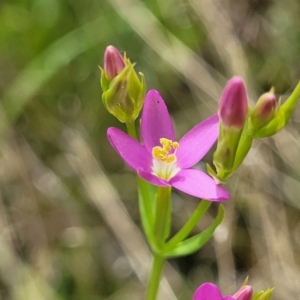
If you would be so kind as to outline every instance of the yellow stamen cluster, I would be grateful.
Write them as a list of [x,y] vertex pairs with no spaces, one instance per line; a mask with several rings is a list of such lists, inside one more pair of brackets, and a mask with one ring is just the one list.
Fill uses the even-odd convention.
[[[176,162],[177,159],[175,153],[179,146],[179,143],[175,141],[175,142],[165,138],[161,138],[160,141],[160,143],[162,146],[163,147],[157,146],[152,149],[152,157],[157,159],[166,163],[172,163]],[[173,149],[174,151],[174,152],[170,154],[169,154]]]

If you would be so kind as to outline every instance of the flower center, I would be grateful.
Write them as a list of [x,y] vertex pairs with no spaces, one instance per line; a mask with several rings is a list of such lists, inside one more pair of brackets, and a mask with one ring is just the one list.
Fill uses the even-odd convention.
[[171,179],[174,176],[178,173],[179,169],[176,164],[177,161],[176,152],[179,146],[179,143],[165,138],[161,138],[160,141],[161,146],[155,146],[152,150],[153,164],[152,168],[153,174],[160,178],[167,180]]

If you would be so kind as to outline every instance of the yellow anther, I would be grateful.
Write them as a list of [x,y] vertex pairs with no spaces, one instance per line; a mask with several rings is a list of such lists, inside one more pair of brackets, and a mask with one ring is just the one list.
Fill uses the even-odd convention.
[[[155,158],[161,161],[168,163],[172,163],[176,162],[177,159],[175,153],[179,146],[179,144],[178,142],[174,142],[170,140],[165,138],[161,138],[160,141],[160,145],[161,143],[162,147],[158,146],[153,147],[152,151],[152,155],[154,159]],[[174,150],[173,153],[171,153],[169,152],[173,150]]]
[[153,148],[152,151],[152,155],[153,157],[158,159],[161,160],[165,160],[165,159],[167,155],[169,153],[162,148],[158,146],[157,146]]
[[161,138],[160,140],[160,144],[164,147],[161,147],[169,152],[172,148],[172,143],[173,143],[172,141],[165,138]]
[[165,160],[166,163],[172,163],[176,162],[176,158],[177,159],[175,154],[171,154],[167,156]]
[[175,141],[174,143],[173,141],[172,147],[174,150],[178,149],[179,145],[179,143]]
[[160,138],[160,144],[164,145],[169,142],[171,141],[165,138]]

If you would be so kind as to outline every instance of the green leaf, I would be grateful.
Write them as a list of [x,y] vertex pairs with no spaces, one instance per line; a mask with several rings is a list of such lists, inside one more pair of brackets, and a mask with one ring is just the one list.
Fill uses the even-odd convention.
[[169,252],[175,249],[179,243],[186,239],[190,234],[191,232],[202,218],[210,206],[212,201],[202,200],[198,205],[190,217],[181,229],[164,245],[164,250],[165,252]]
[[110,81],[107,77],[105,73],[104,68],[103,70],[100,66],[99,68],[101,73],[100,78],[100,85],[102,89],[103,93],[107,91],[109,87]]
[[218,209],[218,213],[215,219],[211,225],[202,232],[186,240],[179,243],[173,250],[164,252],[163,254],[167,257],[175,257],[188,255],[200,249],[206,242],[210,240],[216,228],[219,226],[223,219],[224,215],[224,209],[223,205],[220,204]]
[[286,120],[286,115],[285,117],[284,111],[279,108],[274,117],[268,124],[259,130],[253,132],[254,139],[255,138],[257,139],[262,138],[269,137],[273,135],[282,129],[286,124],[288,120]]

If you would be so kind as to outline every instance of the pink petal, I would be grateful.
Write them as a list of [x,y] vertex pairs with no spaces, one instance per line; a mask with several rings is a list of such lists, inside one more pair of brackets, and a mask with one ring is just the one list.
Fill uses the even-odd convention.
[[174,187],[186,193],[196,197],[213,201],[223,201],[227,200],[230,196],[229,192],[221,186],[215,184],[214,180],[202,171],[194,169],[183,169],[176,174],[170,181],[170,184]]
[[150,172],[151,170],[152,158],[144,146],[140,145],[136,140],[132,138],[128,135],[120,130],[116,128],[108,128],[107,133],[108,138],[111,144],[118,153],[122,158],[130,167],[136,171],[138,169]]
[[205,120],[197,125],[182,137],[179,142],[179,147],[177,151],[177,163],[179,167],[184,168],[188,168],[194,165],[201,160],[204,156],[214,144],[218,137],[219,121],[218,115],[213,115],[213,116]]
[[148,151],[151,153],[153,146],[160,146],[159,142],[160,138],[166,138],[174,141],[175,137],[173,125],[171,119],[164,101],[156,90],[150,90],[147,94],[145,100],[141,121],[141,135],[143,143]]
[[248,285],[243,285],[233,296],[232,295],[233,299],[240,300],[252,300],[253,290],[252,286]]
[[119,51],[113,46],[109,45],[106,49],[104,55],[104,70],[106,74],[110,80],[117,76],[125,67],[125,63],[123,58]]
[[235,127],[237,129],[242,129],[245,123],[247,117],[248,109],[247,95],[245,85],[242,78],[237,76],[235,76],[229,80],[226,85],[222,93],[221,99],[219,105],[219,110],[218,110],[220,118],[222,121],[223,125],[231,127]]
[[151,173],[141,170],[137,170],[139,176],[145,180],[153,184],[153,185],[162,186],[169,186],[171,185],[167,181],[156,176]]
[[223,298],[218,287],[215,285],[211,283],[203,283],[196,291],[193,300],[223,300]]

